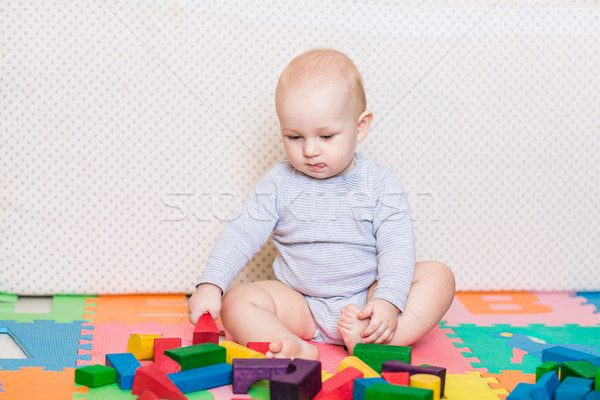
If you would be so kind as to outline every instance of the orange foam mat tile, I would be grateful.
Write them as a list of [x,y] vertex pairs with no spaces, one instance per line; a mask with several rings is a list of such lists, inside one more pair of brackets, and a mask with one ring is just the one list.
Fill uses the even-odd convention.
[[4,371],[0,370],[0,379],[4,391],[0,393],[0,400],[30,400],[34,399],[55,400],[60,400],[71,399],[74,393],[87,393],[88,387],[75,387],[74,380],[74,368],[64,368],[64,371],[47,371],[40,367],[26,367],[18,371]]
[[94,323],[98,324],[110,321],[118,321],[130,324],[140,324],[146,322],[156,322],[164,324],[176,324],[181,322],[188,321],[187,312],[187,296],[183,294],[166,295],[158,294],[156,295],[101,295],[96,298],[96,303],[94,319]]

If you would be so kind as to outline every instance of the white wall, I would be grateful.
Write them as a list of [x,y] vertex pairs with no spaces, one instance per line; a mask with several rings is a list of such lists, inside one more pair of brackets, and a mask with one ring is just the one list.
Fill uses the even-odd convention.
[[[598,195],[600,140],[600,9],[596,2],[547,1],[387,2],[306,1],[300,2],[166,1],[0,1],[0,9],[0,292],[27,294],[72,293],[179,292],[191,291],[224,224],[219,219],[234,210],[273,163],[283,159],[272,95],[280,71],[295,55],[314,47],[333,47],[348,53],[365,76],[369,104],[375,115],[375,125],[359,152],[394,169],[410,195],[419,259],[442,259],[454,269],[459,289],[599,290],[600,226]],[[274,248],[270,244],[239,277],[243,280],[270,278]]]

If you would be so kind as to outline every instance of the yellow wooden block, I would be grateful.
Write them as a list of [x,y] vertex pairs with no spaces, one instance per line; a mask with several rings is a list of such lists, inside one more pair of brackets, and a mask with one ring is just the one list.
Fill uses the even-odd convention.
[[358,358],[354,356],[350,356],[341,360],[338,366],[337,373],[348,367],[353,367],[357,369],[362,372],[365,378],[381,377],[378,373]]
[[432,390],[433,392],[433,400],[439,400],[440,398],[441,381],[440,377],[436,375],[426,374],[414,374],[410,375],[409,382],[409,386],[413,387]]
[[131,353],[139,360],[152,360],[154,357],[154,338],[162,338],[162,334],[132,334],[129,338],[127,345],[127,351]]
[[230,341],[222,341],[219,345],[226,348],[226,363],[231,364],[234,358],[267,358],[264,354],[248,348],[237,343]]

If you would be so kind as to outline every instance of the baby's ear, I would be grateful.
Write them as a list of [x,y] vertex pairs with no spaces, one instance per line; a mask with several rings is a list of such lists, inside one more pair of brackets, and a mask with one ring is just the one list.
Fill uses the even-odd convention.
[[357,130],[357,141],[360,142],[365,139],[368,133],[374,117],[372,111],[366,110],[359,116]]

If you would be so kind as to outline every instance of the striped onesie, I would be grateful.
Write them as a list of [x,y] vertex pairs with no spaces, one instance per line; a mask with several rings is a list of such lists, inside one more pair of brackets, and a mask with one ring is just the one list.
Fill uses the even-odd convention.
[[205,270],[199,283],[213,283],[225,292],[236,276],[271,235],[278,252],[273,264],[274,273],[281,282],[303,294],[310,308],[319,330],[314,340],[335,344],[344,344],[336,326],[343,306],[354,304],[361,308],[365,306],[369,286],[377,280],[378,284],[372,297],[388,300],[402,311],[413,280],[415,261],[414,239],[409,207],[403,187],[392,171],[357,154],[356,166],[344,175],[323,179],[312,178],[298,171],[287,160],[276,164],[259,182],[236,219],[230,220],[214,247]]

